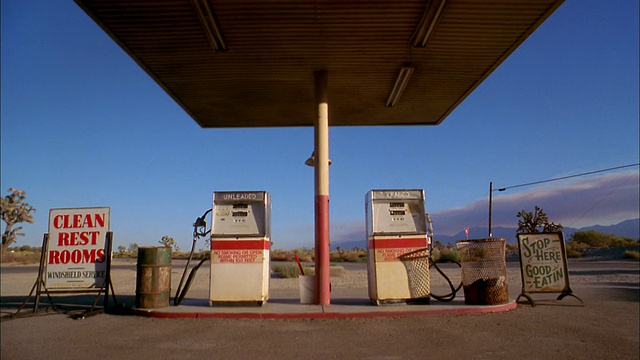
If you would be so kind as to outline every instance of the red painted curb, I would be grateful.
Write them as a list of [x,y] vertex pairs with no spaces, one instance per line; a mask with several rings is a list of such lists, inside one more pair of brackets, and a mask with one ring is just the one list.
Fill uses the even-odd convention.
[[249,313],[245,312],[231,313],[201,312],[170,312],[153,310],[137,309],[133,309],[133,314],[139,316],[154,318],[176,319],[180,318],[201,319],[207,319],[211,318],[222,319],[336,319],[359,318],[394,317],[418,316],[441,315],[457,315],[491,313],[509,311],[517,308],[517,302],[513,300],[506,304],[477,307],[452,308],[444,309],[417,310],[397,311],[387,311],[383,309],[376,311],[350,312],[337,312],[323,306],[321,312],[281,313]]

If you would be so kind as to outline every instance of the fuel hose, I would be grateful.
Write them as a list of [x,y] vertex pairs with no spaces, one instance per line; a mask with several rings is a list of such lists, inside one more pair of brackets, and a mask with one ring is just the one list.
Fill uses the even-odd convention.
[[[439,301],[444,302],[449,302],[453,300],[463,284],[462,281],[456,288],[453,284],[450,279],[440,268],[434,260],[430,257],[430,268],[433,267],[440,273],[447,282],[451,290],[450,294],[442,295],[438,295],[431,293],[430,296]],[[451,261],[460,266],[462,265],[459,262],[455,261]]]
[[[425,214],[426,220],[428,226],[427,231],[430,240],[429,243],[429,268],[434,267],[438,272],[447,282],[451,291],[451,292],[445,295],[438,295],[431,293],[430,296],[439,301],[444,302],[449,302],[456,298],[455,297],[457,293],[463,285],[462,280],[457,287],[454,286],[450,279],[440,268],[431,256],[432,252],[433,236],[434,236],[433,227],[433,223],[431,218],[429,214]],[[460,267],[462,265],[457,261],[452,261]]]
[[[205,216],[213,210],[209,208],[202,216],[197,218],[194,224],[192,248],[180,281],[174,297],[174,306],[178,306],[182,301],[186,295],[190,287],[192,281],[199,267],[209,258],[205,256],[189,273],[186,283],[184,281],[189,268],[189,266],[195,252],[197,240],[200,237],[207,236]],[[198,231],[199,228],[203,230]],[[182,288],[184,283],[184,289]]]

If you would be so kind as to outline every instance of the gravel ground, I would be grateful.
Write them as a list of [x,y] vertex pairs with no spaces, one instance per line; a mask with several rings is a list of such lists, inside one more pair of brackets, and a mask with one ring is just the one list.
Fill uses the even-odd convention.
[[[156,319],[131,316],[99,315],[80,320],[73,320],[62,314],[15,319],[0,323],[1,359],[30,359],[47,357],[53,359],[83,359],[97,357],[121,359],[189,359],[201,358],[240,359],[258,358],[275,359],[415,359],[431,357],[470,359],[585,359],[639,359],[639,263],[623,261],[570,261],[569,267],[572,289],[586,304],[582,308],[574,299],[568,298],[560,302],[546,301],[535,307],[520,304],[516,310],[499,313],[475,315],[437,315],[408,317],[340,319],[258,320],[200,319]],[[2,265],[1,298],[3,308],[10,301],[22,300],[33,286],[38,266]],[[116,294],[126,297],[135,294],[135,260],[114,262],[112,273]],[[346,276],[332,278],[333,289],[355,289],[366,295],[367,278],[365,267],[348,265]],[[271,279],[271,294],[295,293],[298,288],[297,279]],[[208,289],[208,269],[202,268],[196,278],[189,293],[206,296]],[[510,263],[508,269],[511,298],[519,294],[520,276],[518,264]],[[175,262],[172,273],[172,295],[180,278],[185,263]],[[432,273],[432,290],[442,288],[444,284],[438,276]],[[450,267],[445,271],[453,277],[459,281],[459,270]]]

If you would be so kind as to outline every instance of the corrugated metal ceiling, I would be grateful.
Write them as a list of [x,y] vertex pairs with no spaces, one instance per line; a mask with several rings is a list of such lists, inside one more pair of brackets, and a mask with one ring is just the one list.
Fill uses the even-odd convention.
[[[428,1],[316,1],[294,0],[271,1],[206,0],[178,1],[103,0],[75,0],[116,41],[203,127],[247,127],[312,126],[315,118],[313,71],[329,70],[329,125],[370,125],[439,124],[467,96],[563,2],[551,0],[448,0],[425,48],[412,47],[410,41],[428,5]],[[198,18],[195,3],[205,1],[213,12],[228,50],[214,51]],[[401,67],[408,62],[415,69],[406,89],[395,107],[385,107],[386,102]]]

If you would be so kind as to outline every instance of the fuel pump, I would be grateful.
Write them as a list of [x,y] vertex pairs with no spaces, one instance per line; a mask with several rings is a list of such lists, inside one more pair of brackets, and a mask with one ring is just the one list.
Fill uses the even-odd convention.
[[430,298],[429,279],[429,241],[425,217],[424,190],[373,190],[367,193],[365,201],[367,234],[368,272],[368,284],[369,296],[372,302],[379,305],[388,303],[407,302],[428,302]]
[[240,304],[249,305],[254,304],[261,305],[268,300],[268,296],[270,272],[270,220],[271,204],[269,192],[261,191],[250,192],[214,192],[213,197],[211,237],[210,305]]

